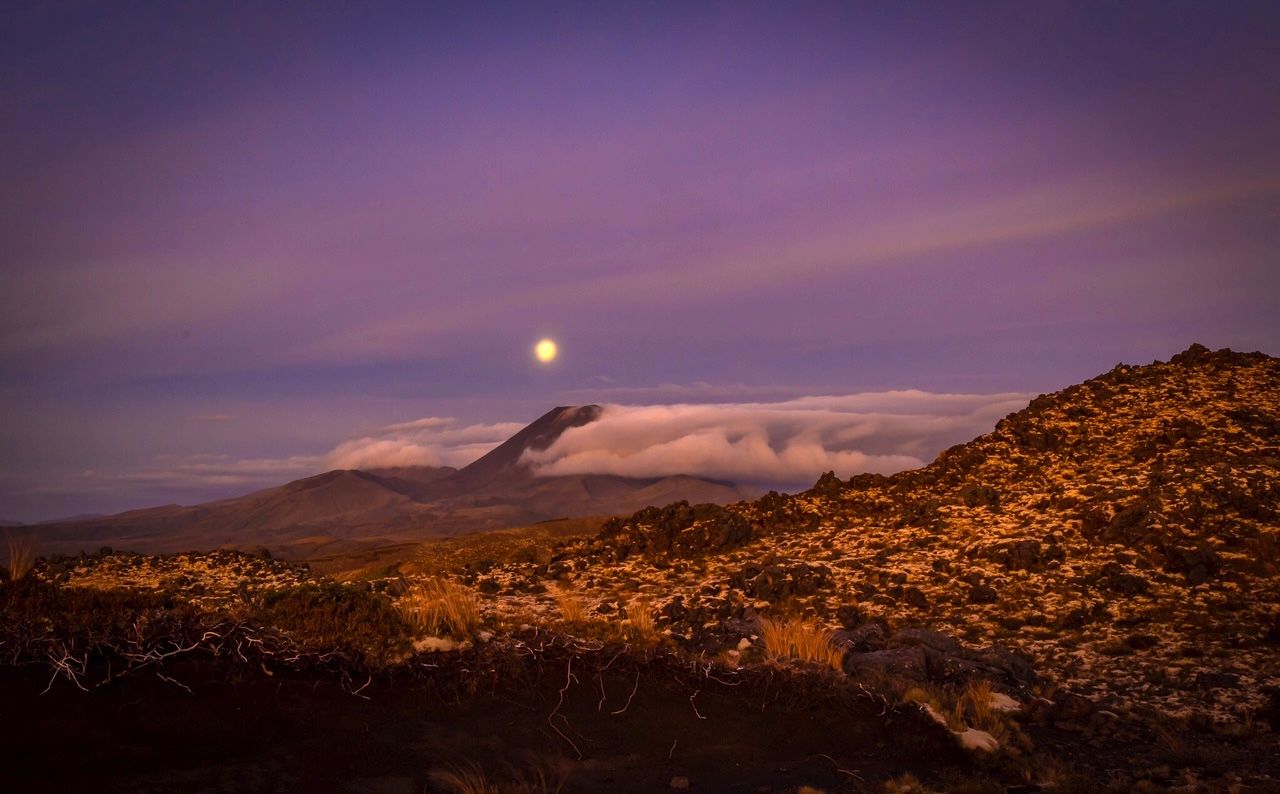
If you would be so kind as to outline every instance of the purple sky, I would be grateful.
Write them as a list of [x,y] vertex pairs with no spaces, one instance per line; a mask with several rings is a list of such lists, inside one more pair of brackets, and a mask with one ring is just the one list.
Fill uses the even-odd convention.
[[[555,404],[785,401],[799,396],[911,389],[972,394],[1051,391],[1124,362],[1165,358],[1192,343],[1280,352],[1280,14],[1275,3],[747,4],[498,4],[50,2],[5,8],[0,40],[0,518],[28,520],[230,495],[316,467],[339,445],[424,417],[456,417],[458,427],[528,421]],[[546,334],[560,342],[561,359],[541,368],[529,351]],[[240,478],[188,476],[203,460],[250,473]]]

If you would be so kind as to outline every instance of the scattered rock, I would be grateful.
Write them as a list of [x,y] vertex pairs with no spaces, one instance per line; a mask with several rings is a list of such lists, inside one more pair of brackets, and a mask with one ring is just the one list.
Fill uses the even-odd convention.
[[975,584],[970,587],[968,595],[968,599],[970,603],[981,604],[991,604],[999,602],[999,593],[993,588],[984,584]]
[[1209,671],[1202,671],[1196,675],[1194,682],[1195,687],[1202,690],[1219,689],[1233,689],[1240,686],[1240,676],[1233,673]]

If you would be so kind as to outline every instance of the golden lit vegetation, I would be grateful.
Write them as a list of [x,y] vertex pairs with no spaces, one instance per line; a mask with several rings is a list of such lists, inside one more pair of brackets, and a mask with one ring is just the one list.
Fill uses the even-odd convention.
[[535,766],[528,774],[513,770],[505,779],[496,780],[480,766],[473,761],[430,772],[431,780],[439,787],[454,794],[553,794],[563,789],[566,776],[563,771],[544,764]]
[[776,620],[762,617],[760,623],[762,640],[769,658],[775,660],[788,658],[817,663],[840,671],[843,654],[834,644],[832,632],[813,623],[794,620]]
[[550,558],[557,543],[595,536],[606,517],[584,517],[559,519],[517,528],[473,533],[428,540],[417,545],[397,569],[399,573],[411,576],[436,576],[458,573],[467,569],[483,573],[494,566],[528,563],[545,564]]
[[436,634],[444,632],[458,639],[470,638],[477,631],[481,623],[479,603],[475,593],[469,588],[448,580],[436,579],[419,584],[396,602],[396,607],[405,621],[419,633]]
[[568,626],[582,626],[586,621],[586,615],[585,608],[581,600],[569,590],[562,588],[556,588],[552,593],[560,613],[561,621]]
[[6,535],[8,555],[8,579],[15,582],[22,580],[30,572],[34,565],[35,558],[33,545],[29,537],[11,534]]
[[929,790],[912,774],[906,773],[887,781],[886,781],[883,788],[886,794],[928,794]]
[[657,641],[658,635],[652,612],[652,604],[646,599],[638,599],[627,605],[627,619],[622,628],[625,639],[632,642],[646,644],[651,644]]

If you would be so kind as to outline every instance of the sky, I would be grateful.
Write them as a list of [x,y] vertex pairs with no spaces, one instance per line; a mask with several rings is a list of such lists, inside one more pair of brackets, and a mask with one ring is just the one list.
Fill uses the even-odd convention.
[[[0,520],[30,521],[234,495],[334,466],[394,462],[463,464],[554,405],[607,403],[607,423],[537,464],[551,474],[598,467],[622,473],[700,467],[698,473],[810,481],[818,466],[887,471],[930,459],[943,447],[989,429],[1002,409],[1126,363],[1165,359],[1192,343],[1280,354],[1280,11],[1275,3],[379,3],[9,3],[0,21]],[[560,356],[547,366],[531,354],[540,338],[556,339]]]

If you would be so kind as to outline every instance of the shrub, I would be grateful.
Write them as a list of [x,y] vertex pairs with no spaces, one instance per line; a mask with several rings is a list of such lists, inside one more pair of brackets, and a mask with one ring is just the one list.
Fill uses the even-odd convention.
[[832,632],[813,623],[793,620],[775,620],[763,617],[760,621],[761,635],[768,658],[775,660],[790,658],[817,663],[840,671],[843,654],[834,644]]
[[388,599],[358,587],[333,583],[306,585],[267,593],[253,608],[250,616],[253,621],[278,630],[305,652],[324,652],[340,649],[355,651],[370,661],[385,659],[404,649],[408,643],[408,626]]
[[438,579],[416,585],[410,592],[396,602],[396,607],[403,619],[419,633],[436,634],[444,632],[458,639],[466,639],[474,635],[481,625],[479,603],[475,593],[469,588],[448,580]]

